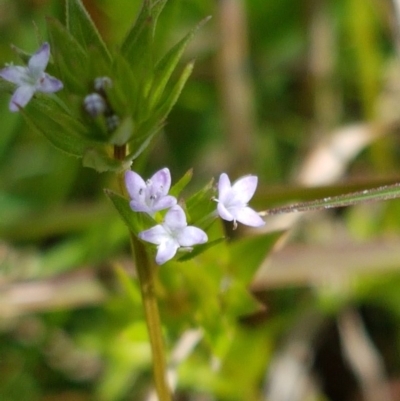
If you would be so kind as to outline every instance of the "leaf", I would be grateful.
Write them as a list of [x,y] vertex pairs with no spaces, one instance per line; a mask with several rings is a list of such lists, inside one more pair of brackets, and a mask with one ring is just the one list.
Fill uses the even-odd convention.
[[47,20],[47,27],[49,34],[52,54],[61,79],[69,90],[78,93],[85,93],[87,90],[88,58],[84,50],[71,34],[66,29],[58,20],[48,17]]
[[187,211],[191,221],[196,223],[201,220],[208,216],[216,207],[216,203],[212,199],[215,194],[214,187],[214,180],[212,179],[209,183],[197,192],[190,197],[186,202]]
[[119,53],[115,53],[112,68],[112,74],[115,78],[111,90],[107,90],[108,99],[114,111],[119,115],[123,116],[128,115],[132,115],[135,120],[137,117],[137,105],[139,101],[138,92],[139,94],[139,77],[135,75],[131,67],[125,58]]
[[80,0],[66,0],[66,25],[68,30],[84,49],[88,50],[94,47],[99,49],[104,58],[111,60],[111,58],[107,48],[90,16]]
[[113,203],[116,209],[123,220],[128,227],[130,231],[137,235],[142,231],[148,228],[157,224],[148,214],[144,213],[135,212],[131,209],[129,204],[129,200],[116,193],[108,189],[104,189],[105,193],[108,197]]
[[210,16],[202,20],[196,27],[195,27],[162,58],[157,64],[155,68],[153,81],[149,97],[150,108],[151,107],[156,104],[160,98],[167,84],[187,45],[197,32],[205,23],[209,21],[211,17]]
[[128,33],[122,45],[121,51],[131,64],[142,54],[144,48],[151,45],[151,43],[158,17],[166,3],[168,0],[158,0],[154,1],[150,0],[144,0],[142,7],[136,20],[130,31]]
[[20,111],[27,124],[35,131],[43,135],[57,148],[70,155],[82,157],[88,148],[94,146],[95,143],[77,135],[77,132],[81,131],[82,127],[76,119],[54,108],[44,106],[44,103],[36,99],[25,109],[21,109]]
[[185,67],[180,77],[174,86],[171,90],[169,95],[157,111],[157,115],[160,121],[166,118],[178,99],[187,81],[193,70],[194,62],[189,62]]
[[131,162],[141,155],[147,148],[149,145],[151,141],[157,132],[158,131],[156,131],[146,137],[145,140],[140,143],[139,141],[136,142],[134,147],[134,151],[128,154],[124,160],[124,161],[128,161]]
[[172,186],[169,192],[169,194],[173,196],[178,197],[182,191],[188,184],[191,180],[193,175],[193,169],[189,169],[181,178],[176,184]]

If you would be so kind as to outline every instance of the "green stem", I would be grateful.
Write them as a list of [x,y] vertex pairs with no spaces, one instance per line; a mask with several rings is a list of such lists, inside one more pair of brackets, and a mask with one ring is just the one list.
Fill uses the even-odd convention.
[[160,401],[171,401],[170,391],[166,379],[166,365],[164,347],[161,329],[161,324],[157,301],[155,292],[154,267],[150,262],[143,244],[131,233],[131,241],[135,256],[136,262],[136,268],[140,283],[142,298],[153,358],[153,372],[156,390]]
[[[130,234],[132,250],[134,254],[136,268],[138,276],[145,316],[153,358],[153,373],[156,390],[159,401],[171,401],[172,399],[166,376],[167,371],[164,346],[162,334],[160,317],[155,290],[155,273],[154,266],[150,261],[148,255],[144,246],[132,232]],[[121,160],[125,157],[127,150],[127,146],[114,146],[114,158]],[[124,184],[124,178],[123,174],[119,174],[118,181],[121,193],[126,196],[126,190]]]

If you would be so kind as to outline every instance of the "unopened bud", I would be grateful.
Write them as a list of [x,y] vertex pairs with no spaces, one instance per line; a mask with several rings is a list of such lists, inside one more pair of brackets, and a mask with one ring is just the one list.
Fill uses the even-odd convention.
[[112,132],[119,126],[120,120],[118,116],[114,114],[115,115],[113,115],[106,117],[106,121],[107,127],[109,132]]
[[84,108],[87,113],[92,117],[96,117],[104,113],[107,107],[105,99],[100,95],[97,93],[94,93],[87,95],[84,100]]
[[111,88],[112,86],[112,81],[110,77],[105,76],[103,77],[97,77],[94,81],[94,88],[97,92],[101,92],[108,88]]

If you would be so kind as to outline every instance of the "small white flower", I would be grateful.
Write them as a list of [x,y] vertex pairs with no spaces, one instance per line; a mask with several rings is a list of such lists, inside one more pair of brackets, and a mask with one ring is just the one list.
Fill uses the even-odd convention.
[[208,238],[206,233],[202,230],[196,227],[187,225],[186,217],[184,211],[179,205],[175,205],[167,212],[163,223],[153,227],[140,233],[138,237],[143,240],[157,245],[156,263],[160,265],[173,258],[180,247],[190,248],[192,246],[196,244],[201,244],[207,242]]
[[241,178],[231,185],[230,179],[226,173],[222,173],[219,179],[218,186],[219,198],[215,199],[218,203],[217,208],[219,216],[223,219],[229,221],[233,221],[235,229],[237,226],[237,222],[250,226],[255,227],[264,225],[265,223],[256,211],[247,206],[247,204],[254,194],[257,186],[258,180],[257,176],[249,175]]
[[44,72],[47,66],[50,56],[50,46],[48,43],[44,43],[37,52],[33,54],[28,63],[28,67],[16,66],[10,65],[0,70],[0,77],[17,85],[17,87],[11,99],[9,106],[10,111],[15,112],[26,105],[31,99],[36,92],[50,93],[58,91],[63,88],[63,83],[57,79]]
[[131,209],[134,211],[147,213],[153,216],[158,211],[172,207],[177,203],[176,198],[168,194],[171,184],[171,178],[169,168],[165,168],[156,172],[150,179],[145,182],[140,175],[130,170],[125,173],[125,181],[126,187],[131,199],[130,204]]

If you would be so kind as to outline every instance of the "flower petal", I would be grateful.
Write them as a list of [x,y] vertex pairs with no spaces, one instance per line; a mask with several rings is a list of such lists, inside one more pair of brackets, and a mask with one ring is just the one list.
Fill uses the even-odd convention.
[[26,84],[29,79],[27,67],[15,66],[9,66],[0,70],[0,77],[8,81],[20,86]]
[[39,78],[46,68],[50,57],[50,46],[46,41],[40,48],[40,49],[35,52],[30,59],[28,63],[28,67],[33,77]]
[[147,242],[153,243],[154,244],[159,245],[162,243],[167,241],[170,237],[168,233],[162,225],[157,225],[147,230],[143,231],[138,234],[139,238]]
[[147,213],[151,215],[153,214],[153,211],[144,203],[140,200],[136,199],[132,200],[129,202],[131,209],[136,212],[143,212]]
[[257,187],[258,177],[253,175],[250,175],[243,177],[238,180],[233,184],[232,189],[234,196],[235,203],[238,202],[238,203],[247,204],[254,194]]
[[261,226],[265,224],[264,220],[259,216],[259,214],[249,207],[243,207],[241,210],[236,213],[236,220],[243,224],[253,227],[257,227]]
[[163,196],[163,197],[155,201],[152,208],[154,210],[152,211],[157,211],[167,209],[173,207],[177,202],[176,198],[170,195],[166,195],[168,196]]
[[230,192],[231,186],[230,180],[227,174],[223,172],[220,176],[218,184],[218,190],[219,196],[218,200],[224,204]]
[[16,112],[17,111],[28,103],[34,94],[35,92],[34,87],[33,87],[29,85],[25,85],[18,87],[14,93],[9,104],[9,107],[10,111]]
[[174,239],[170,238],[169,239],[161,243],[158,247],[158,248],[155,260],[158,265],[160,265],[166,262],[174,257],[179,247],[179,244]]
[[187,226],[187,223],[185,214],[183,210],[179,205],[175,205],[166,213],[164,221],[164,225],[165,225],[172,230],[175,230],[183,228]]
[[183,229],[177,236],[177,240],[180,245],[184,247],[191,246],[197,244],[201,244],[207,242],[208,240],[207,234],[202,230],[196,227],[192,226],[188,226]]
[[168,192],[170,188],[171,184],[171,177],[170,172],[168,168],[163,168],[155,173],[150,179],[155,192],[159,195],[166,195]]
[[63,87],[63,83],[59,80],[51,76],[46,73],[45,72],[42,78],[41,78],[36,86],[36,90],[45,93],[50,93],[58,91],[62,89]]
[[141,200],[143,204],[144,203],[146,187],[146,183],[145,182],[141,177],[140,175],[133,171],[128,170],[125,174],[125,184],[128,192],[132,200]]
[[228,221],[232,221],[234,218],[232,214],[228,210],[222,202],[219,202],[217,205],[217,209],[219,216],[223,219]]

